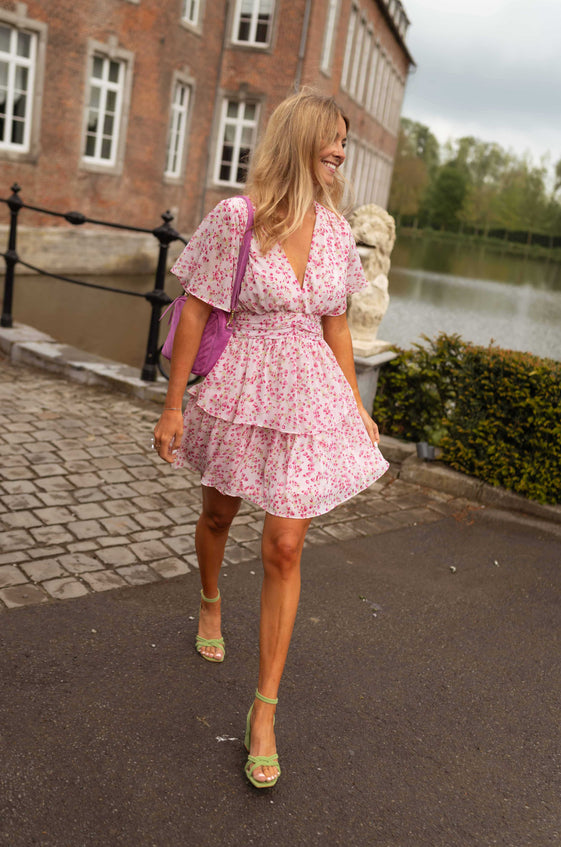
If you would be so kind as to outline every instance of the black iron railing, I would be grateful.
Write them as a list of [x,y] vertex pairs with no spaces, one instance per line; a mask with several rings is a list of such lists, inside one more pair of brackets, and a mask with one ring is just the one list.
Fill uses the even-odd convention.
[[[13,327],[12,307],[16,265],[19,264],[33,272],[73,284],[109,292],[144,298],[149,302],[151,309],[145,359],[141,372],[141,379],[155,382],[158,369],[162,375],[167,375],[160,365],[160,349],[158,345],[159,321],[162,308],[172,301],[164,290],[169,244],[178,240],[185,244],[188,242],[170,225],[173,217],[168,211],[162,214],[163,224],[153,229],[143,228],[89,218],[79,212],[62,213],[24,203],[20,196],[21,187],[16,182],[11,188],[12,194],[8,199],[0,198],[0,202],[6,203],[10,211],[10,224],[7,250],[2,254],[6,263],[4,294],[0,324],[4,327]],[[17,252],[17,230],[19,211],[26,209],[43,214],[61,218],[75,226],[86,223],[134,232],[151,234],[158,240],[159,252],[153,291],[142,293],[105,286],[50,272],[24,261]]]

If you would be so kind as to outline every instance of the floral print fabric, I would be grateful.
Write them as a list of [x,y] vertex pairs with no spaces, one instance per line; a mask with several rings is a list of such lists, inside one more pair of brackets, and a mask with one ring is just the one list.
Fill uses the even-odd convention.
[[[200,472],[202,484],[250,501],[276,516],[307,518],[322,514],[372,484],[389,467],[378,448],[373,446],[361,420],[352,391],[322,333],[321,316],[344,314],[348,295],[367,285],[349,224],[316,203],[316,219],[303,286],[299,282],[280,244],[263,256],[253,238],[234,323],[234,333],[225,351],[204,381],[190,389],[184,417],[184,435],[173,466],[180,468],[188,464]],[[239,247],[247,222],[247,206],[241,197],[222,201],[204,220],[173,267],[185,291],[218,308],[229,309]]]

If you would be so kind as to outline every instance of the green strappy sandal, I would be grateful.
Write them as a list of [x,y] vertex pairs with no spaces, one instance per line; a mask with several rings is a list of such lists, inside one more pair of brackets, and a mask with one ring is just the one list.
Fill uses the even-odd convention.
[[[281,772],[277,753],[270,756],[256,756],[248,755],[248,759],[244,769],[246,776],[253,786],[257,788],[269,788],[274,786],[277,782]],[[254,771],[261,767],[275,767],[279,770],[277,776],[270,780],[262,781],[255,779],[253,775]],[[244,744],[248,754],[250,749],[251,726],[251,717],[253,709],[253,703],[247,715],[245,739]],[[254,696],[263,702],[273,705],[278,704],[278,698],[272,699],[264,697],[257,689]]]
[[[197,652],[207,661],[217,663],[223,662],[225,657],[225,645],[223,637],[221,637],[214,639],[206,639],[199,635],[197,635],[195,644]],[[214,647],[222,650],[222,654],[221,658],[213,658],[205,655],[200,651],[204,647]],[[205,602],[210,603],[217,602],[220,598],[220,591],[218,591],[217,597],[209,599],[204,594],[201,588],[201,597]]]

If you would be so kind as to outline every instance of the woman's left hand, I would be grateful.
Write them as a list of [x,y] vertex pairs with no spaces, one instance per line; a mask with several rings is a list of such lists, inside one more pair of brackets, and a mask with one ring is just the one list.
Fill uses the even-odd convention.
[[364,406],[359,406],[359,413],[367,431],[374,445],[377,445],[380,439],[379,432],[377,425],[369,414]]

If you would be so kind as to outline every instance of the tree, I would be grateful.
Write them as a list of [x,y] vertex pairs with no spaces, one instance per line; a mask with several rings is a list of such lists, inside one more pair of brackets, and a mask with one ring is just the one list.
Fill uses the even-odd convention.
[[467,188],[467,177],[457,166],[455,162],[449,162],[440,169],[428,195],[428,207],[431,226],[443,228],[451,228],[458,225],[460,220],[459,215],[465,199]]

